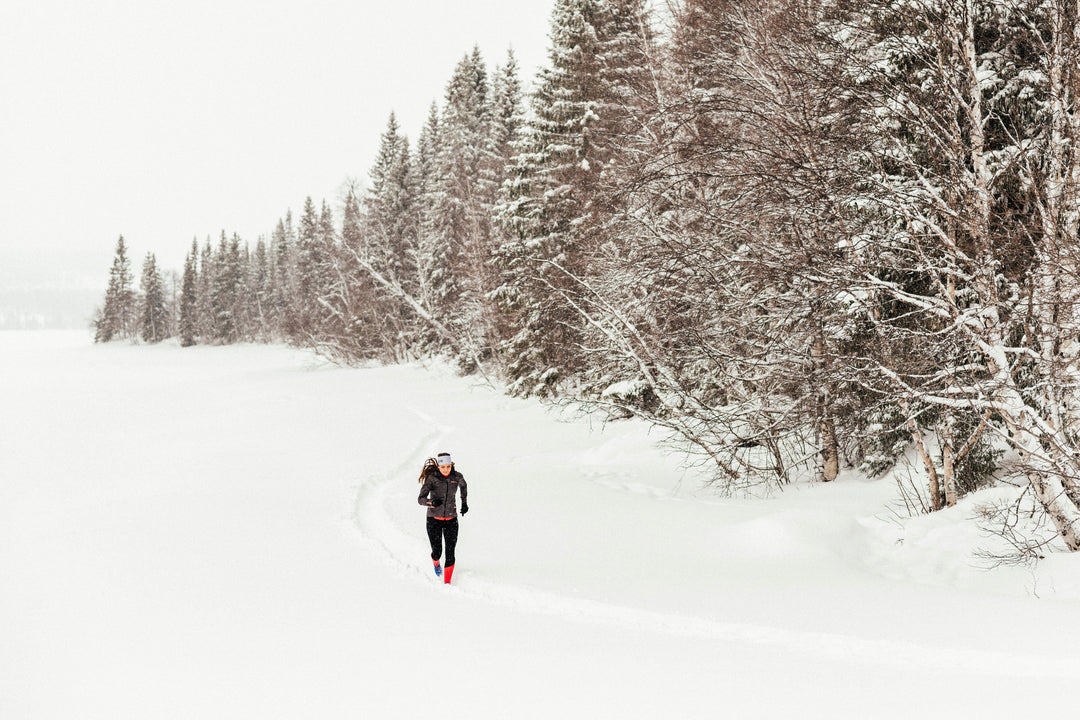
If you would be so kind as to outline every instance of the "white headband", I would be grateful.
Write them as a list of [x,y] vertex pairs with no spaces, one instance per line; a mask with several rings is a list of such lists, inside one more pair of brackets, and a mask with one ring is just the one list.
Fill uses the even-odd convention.
[[451,456],[448,454],[442,454],[437,456],[437,463],[440,465],[448,465],[452,464]]

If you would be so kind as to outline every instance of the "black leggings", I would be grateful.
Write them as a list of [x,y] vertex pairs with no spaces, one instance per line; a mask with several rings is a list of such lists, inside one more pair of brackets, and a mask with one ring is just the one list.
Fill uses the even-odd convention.
[[431,556],[434,562],[442,557],[443,541],[445,537],[446,552],[445,567],[452,567],[455,563],[455,551],[459,527],[457,518],[446,520],[440,520],[428,516],[426,528],[432,550]]

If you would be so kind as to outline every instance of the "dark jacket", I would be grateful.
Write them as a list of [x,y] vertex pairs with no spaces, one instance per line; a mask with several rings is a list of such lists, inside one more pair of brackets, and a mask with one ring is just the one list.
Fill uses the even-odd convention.
[[467,487],[464,477],[457,470],[452,470],[449,476],[443,477],[439,469],[435,468],[427,473],[418,498],[418,504],[425,506],[431,504],[427,513],[428,517],[447,519],[458,517],[456,494],[460,490],[462,509],[467,508]]

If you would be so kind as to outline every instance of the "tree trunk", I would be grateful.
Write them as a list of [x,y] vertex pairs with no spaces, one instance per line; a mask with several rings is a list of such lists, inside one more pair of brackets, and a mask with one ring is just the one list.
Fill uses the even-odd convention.
[[933,460],[926,449],[921,432],[915,419],[911,414],[907,402],[903,401],[900,406],[908,417],[908,423],[914,443],[927,471],[929,482],[929,490],[932,512],[942,509],[940,481]]
[[824,361],[824,340],[820,331],[815,338],[811,350],[814,368],[814,381],[823,385],[818,392],[817,412],[819,419],[819,427],[821,447],[820,452],[822,460],[821,481],[828,482],[835,480],[839,472],[839,453],[837,436],[835,424],[829,412],[829,390],[826,385],[823,371]]
[[942,425],[939,431],[942,441],[943,467],[943,478],[945,501],[945,505],[949,507],[955,506],[957,501],[957,493],[954,469],[953,435],[954,417],[950,414]]
[[993,375],[994,389],[993,403],[997,412],[1009,429],[1011,441],[1023,458],[1023,471],[1031,488],[1048,515],[1069,551],[1080,551],[1080,509],[1066,489],[1066,483],[1075,483],[1071,478],[1080,477],[1080,464],[1076,456],[1064,450],[1068,445],[1061,442],[1060,429],[1054,429],[1041,420],[1035,410],[1026,404],[1023,397],[1014,384],[1005,361],[1006,356],[1005,345],[999,341],[984,348]]
[[820,424],[821,439],[822,473],[821,478],[825,483],[835,480],[839,472],[839,454],[835,426],[831,418],[825,417]]

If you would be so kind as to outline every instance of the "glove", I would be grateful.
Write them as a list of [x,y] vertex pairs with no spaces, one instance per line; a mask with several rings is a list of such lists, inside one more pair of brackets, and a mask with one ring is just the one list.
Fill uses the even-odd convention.
[[462,506],[461,513],[463,515],[467,514],[468,510],[468,506],[467,504],[463,504]]

